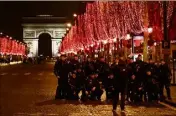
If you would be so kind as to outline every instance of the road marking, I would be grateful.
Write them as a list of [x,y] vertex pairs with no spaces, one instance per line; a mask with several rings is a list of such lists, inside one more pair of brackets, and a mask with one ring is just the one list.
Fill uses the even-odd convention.
[[13,76],[18,75],[18,73],[12,73]]
[[9,73],[3,73],[1,74],[0,75],[7,75]]
[[30,75],[32,73],[26,73],[23,75]]
[[16,113],[12,116],[44,116],[42,115],[49,116],[58,116],[58,114],[54,114],[50,113],[52,114],[39,113]]
[[41,116],[43,114],[41,113],[15,113],[14,116],[27,116],[25,115],[30,116]]

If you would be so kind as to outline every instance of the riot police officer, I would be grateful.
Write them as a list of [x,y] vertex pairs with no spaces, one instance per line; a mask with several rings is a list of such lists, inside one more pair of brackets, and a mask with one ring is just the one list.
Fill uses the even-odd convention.
[[84,64],[84,67],[85,75],[88,76],[93,72],[96,71],[95,63],[93,62],[91,56],[90,58],[88,55],[87,60]]
[[140,86],[140,92],[138,93],[139,95],[139,101],[144,101],[142,99],[144,94],[144,99],[146,100],[147,99],[144,90],[145,92],[145,85],[144,87],[145,79],[144,77],[145,73],[146,63],[142,61],[142,56],[140,55],[139,54],[136,62],[135,61],[135,66],[136,72],[135,70],[136,76],[136,78]]
[[98,100],[98,97],[101,96],[102,92],[102,91],[99,90],[99,88],[100,86],[98,81],[96,77],[95,76],[95,72],[91,73],[86,82],[85,92],[87,97],[91,100]]
[[76,55],[73,57],[75,58],[70,61],[71,65],[71,67],[72,69],[70,70],[76,72],[77,67],[81,64],[79,61],[79,59],[77,55]]
[[111,73],[108,77],[108,78],[105,84],[106,96],[107,101],[112,100],[114,89],[114,83],[115,79],[114,81],[114,75],[112,74]]
[[63,99],[67,98],[68,90],[68,75],[70,71],[70,69],[69,65],[66,61],[66,55],[61,55],[61,58],[56,61],[54,68],[54,73],[56,76],[58,80],[58,85],[57,87],[55,99]]
[[172,75],[169,67],[164,60],[161,60],[160,71],[160,75],[159,79],[160,83],[160,92],[161,100],[165,99],[164,98],[163,92],[164,86],[167,92],[167,95],[168,99],[171,99],[170,91],[170,87],[171,75]]
[[106,80],[107,80],[110,69],[109,65],[105,62],[105,58],[104,57],[100,57],[99,61],[97,61],[96,66],[97,71],[99,75],[98,78],[99,83],[103,85],[105,85]]
[[76,73],[74,72],[72,73],[70,73],[68,78],[69,90],[68,95],[68,99],[75,100],[79,99],[78,98],[78,88],[77,84],[78,86],[77,82],[78,84]]
[[128,98],[130,98],[130,102],[136,102],[138,97],[138,91],[141,91],[139,90],[140,86],[139,87],[138,83],[136,79],[136,76],[135,75],[131,75],[129,80],[128,83],[128,91],[127,95],[128,93]]
[[123,57],[121,57],[120,60],[117,58],[116,58],[115,62],[112,66],[112,70],[114,75],[115,80],[114,81],[114,86],[113,101],[113,111],[115,111],[117,107],[117,104],[119,100],[119,95],[121,92],[121,101],[120,105],[122,112],[125,108],[125,93],[127,85],[127,79],[128,77],[126,64],[124,60],[123,61]]

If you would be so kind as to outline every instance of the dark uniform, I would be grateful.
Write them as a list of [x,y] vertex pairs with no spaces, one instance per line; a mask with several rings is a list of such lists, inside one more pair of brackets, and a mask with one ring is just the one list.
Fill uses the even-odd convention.
[[114,64],[112,65],[112,69],[114,76],[115,79],[114,84],[114,90],[115,88],[113,95],[113,110],[116,110],[118,101],[119,101],[119,95],[121,92],[121,102],[120,104],[121,110],[124,110],[125,106],[124,108],[125,104],[125,94],[127,83],[127,79],[128,77],[126,63],[124,61],[120,60],[118,64]]
[[113,95],[112,95],[114,91],[114,81],[115,81],[113,73],[112,75],[111,73],[108,77],[108,78],[105,84],[106,96],[107,100],[111,100]]
[[78,57],[76,56],[75,55],[74,59],[70,60],[71,72],[76,72],[76,71],[81,64],[78,60]]
[[[128,101],[130,97],[130,92],[131,90],[132,85],[131,85],[131,81],[133,81],[131,78],[133,77],[131,76],[135,76],[135,82],[137,82],[136,77],[135,64],[134,62],[130,62],[127,66],[128,70],[128,86],[131,86],[131,87],[127,87],[127,96],[126,100]],[[132,82],[132,83],[133,83],[134,82]]]
[[[145,78],[146,82],[145,80],[145,89],[147,93],[146,95],[149,97],[147,97],[148,99],[146,100],[150,101],[154,100],[158,100],[159,89],[158,86],[157,77],[158,79],[157,75],[158,71],[157,73],[158,70],[156,69],[158,69],[154,63],[149,60],[149,62],[146,67],[146,71]],[[149,74],[150,73],[152,74]]]
[[103,87],[106,83],[106,81],[108,77],[110,69],[109,65],[105,62],[99,61],[96,63],[96,67],[98,75],[98,80],[100,84],[102,84]]
[[143,89],[138,92],[139,100],[139,101],[143,101],[142,100],[144,94],[144,98],[146,101],[145,89],[145,85],[144,87],[145,83],[144,85],[145,81],[145,77],[144,79],[145,73],[146,63],[141,60],[137,60],[135,63],[135,67],[136,71],[135,70],[136,76],[136,78],[140,87],[141,88]]
[[57,60],[54,67],[54,73],[58,78],[58,85],[57,87],[55,99],[63,99],[67,98],[68,90],[68,85],[69,87],[68,82],[68,74],[70,71],[70,69],[69,64],[65,61],[61,60]]
[[87,95],[89,99],[94,100],[100,99],[100,97],[102,93],[102,91],[100,89],[100,85],[97,79],[96,77],[95,79],[95,73],[92,73],[87,79],[85,87],[86,95]]
[[69,86],[68,99],[77,100],[78,98],[78,91],[79,93],[78,88],[78,80],[76,74],[77,73],[72,72],[74,73],[69,74],[68,82]]
[[155,76],[152,72],[151,70],[147,70],[146,73],[146,77],[145,75],[146,80],[145,87],[147,93],[148,99],[147,99],[149,102],[155,100],[157,100],[158,96],[157,88],[156,84],[156,80]]
[[96,71],[95,64],[93,61],[87,61],[84,63],[84,67],[85,75],[88,76],[93,72]]
[[77,70],[77,73],[76,73],[78,84],[77,82],[78,86],[77,84],[78,90],[78,94],[81,90],[82,92],[81,100],[83,100],[83,102],[86,95],[85,92],[85,88],[86,78],[85,73],[83,69],[82,65],[80,65]]
[[140,90],[139,91],[140,86],[139,86],[135,76],[134,74],[133,77],[132,75],[128,82],[128,97],[129,97],[131,102],[136,102],[138,99],[138,93]]
[[159,79],[160,83],[160,95],[162,100],[164,97],[163,92],[164,86],[166,88],[167,94],[168,99],[171,99],[170,90],[170,82],[171,80],[170,75],[171,77],[171,72],[167,64],[161,64],[160,67],[160,75]]

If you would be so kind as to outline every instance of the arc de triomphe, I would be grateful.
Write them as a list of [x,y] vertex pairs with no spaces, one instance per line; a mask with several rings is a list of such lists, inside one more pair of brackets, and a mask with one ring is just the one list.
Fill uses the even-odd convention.
[[60,44],[62,40],[62,38],[66,32],[66,24],[60,24],[58,23],[54,24],[52,23],[48,24],[50,23],[44,24],[38,24],[34,23],[36,24],[28,23],[30,24],[24,23],[26,24],[22,24],[23,28],[23,41],[28,44],[27,45],[29,49],[29,54],[32,54],[32,57],[37,57],[39,55],[38,52],[38,46],[39,36],[44,33],[48,33],[51,37],[52,45],[51,44],[52,48],[52,57],[54,57],[58,56],[58,49]]

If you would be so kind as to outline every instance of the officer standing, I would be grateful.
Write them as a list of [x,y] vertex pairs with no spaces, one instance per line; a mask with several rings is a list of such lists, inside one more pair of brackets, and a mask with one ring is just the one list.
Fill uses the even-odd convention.
[[171,74],[170,68],[169,67],[164,60],[161,60],[160,71],[160,75],[159,79],[160,83],[160,92],[161,100],[165,99],[164,98],[163,92],[164,86],[167,92],[167,96],[169,100],[171,100],[170,89]]
[[91,73],[86,82],[85,92],[87,97],[91,100],[97,100],[100,95],[102,94],[100,90],[99,92],[99,84],[96,78],[95,73],[94,71],[92,74]]
[[115,63],[112,65],[112,69],[114,76],[114,86],[113,101],[113,111],[115,111],[117,107],[117,104],[119,100],[119,95],[121,92],[121,101],[120,105],[122,112],[125,108],[125,94],[127,83],[127,79],[128,77],[126,64],[123,58],[124,57],[120,57],[120,59],[119,61],[116,57]]
[[146,93],[142,91],[145,90],[145,85],[144,87],[145,79],[144,77],[145,73],[146,63],[142,61],[142,56],[140,55],[138,55],[137,61],[135,63],[135,67],[136,71],[135,72],[136,74],[136,78],[139,84],[140,88],[140,92],[138,93],[139,95],[139,101],[144,101],[142,99],[144,94],[144,98],[146,101],[146,95],[143,93]]
[[68,88],[68,74],[70,71],[69,65],[66,61],[66,57],[65,55],[61,55],[61,58],[56,61],[54,68],[54,73],[56,76],[58,80],[58,85],[57,87],[55,99],[63,99],[67,98]]
[[100,57],[99,61],[96,63],[97,71],[99,75],[98,76],[98,80],[100,84],[105,85],[107,79],[109,74],[110,69],[108,64],[105,62],[105,58],[104,57]]
[[68,98],[72,100],[78,100],[78,82],[77,77],[75,72],[71,73],[70,72],[68,79],[69,89],[68,94]]
[[88,76],[93,72],[96,71],[95,64],[92,60],[92,58],[88,56],[87,59],[88,60],[84,63],[84,67],[85,75]]
[[71,67],[73,68],[70,70],[76,72],[77,68],[80,64],[79,59],[77,55],[75,55],[73,60],[71,60]]

